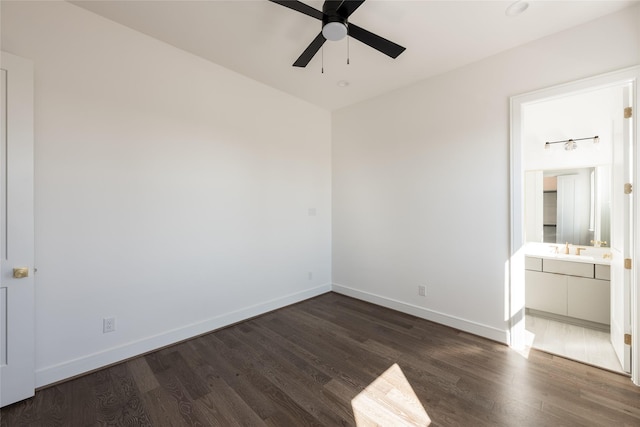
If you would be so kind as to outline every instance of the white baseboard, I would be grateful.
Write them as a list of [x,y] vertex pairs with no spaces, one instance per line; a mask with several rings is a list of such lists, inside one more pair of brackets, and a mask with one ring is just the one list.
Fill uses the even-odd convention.
[[476,335],[490,339],[508,345],[508,330],[503,330],[454,316],[449,315],[400,301],[334,283],[331,288],[334,292],[378,305],[405,313]]
[[331,284],[326,284],[314,288],[276,298],[268,301],[210,318],[200,322],[181,327],[125,344],[37,370],[35,374],[37,388],[58,382],[149,352],[235,323],[326,293],[331,291]]

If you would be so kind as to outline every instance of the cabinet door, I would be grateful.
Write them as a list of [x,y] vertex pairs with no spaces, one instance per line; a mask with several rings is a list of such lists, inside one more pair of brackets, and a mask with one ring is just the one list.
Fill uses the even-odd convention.
[[526,307],[533,309],[561,315],[567,315],[567,276],[561,275],[527,270],[525,273],[525,297]]
[[575,277],[568,277],[568,315],[572,317],[588,320],[595,322],[606,324],[610,324],[610,281]]

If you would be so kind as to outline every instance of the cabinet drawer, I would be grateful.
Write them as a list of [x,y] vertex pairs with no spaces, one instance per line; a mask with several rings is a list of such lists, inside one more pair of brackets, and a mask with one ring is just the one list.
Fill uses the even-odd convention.
[[610,282],[602,280],[573,277],[568,277],[568,316],[605,324],[610,324]]
[[542,259],[533,257],[525,256],[525,269],[527,270],[538,271],[542,271]]
[[592,278],[594,277],[594,264],[555,260],[549,259],[543,259],[543,271],[551,273],[563,274],[573,276]]
[[596,264],[595,267],[595,278],[598,279],[606,280],[610,280],[610,266],[608,265],[604,265]]

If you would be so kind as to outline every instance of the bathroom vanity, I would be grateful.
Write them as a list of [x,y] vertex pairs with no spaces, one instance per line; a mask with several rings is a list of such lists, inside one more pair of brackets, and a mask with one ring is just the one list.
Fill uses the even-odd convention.
[[526,308],[541,315],[547,314],[553,317],[562,317],[575,322],[588,324],[595,323],[604,327],[610,323],[610,260],[592,257],[582,256],[565,256],[561,254],[530,254],[525,256],[525,304]]

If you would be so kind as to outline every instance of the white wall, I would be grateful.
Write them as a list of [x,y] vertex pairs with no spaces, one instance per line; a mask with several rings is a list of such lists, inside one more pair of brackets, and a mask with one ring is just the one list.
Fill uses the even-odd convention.
[[[36,382],[40,386],[330,290],[330,254],[330,113],[64,2],[2,2],[2,49],[34,61],[35,85],[36,295]],[[102,318],[115,315],[117,331],[103,335]],[[309,208],[316,208],[317,216],[309,215]]]
[[[640,60],[640,8],[636,7],[537,41],[380,97],[333,113],[333,274],[334,290],[418,315],[501,341],[506,341],[509,316],[505,291],[507,262],[510,256],[509,239],[509,100],[511,96],[638,64]],[[426,297],[418,297],[418,285],[426,285]]]

